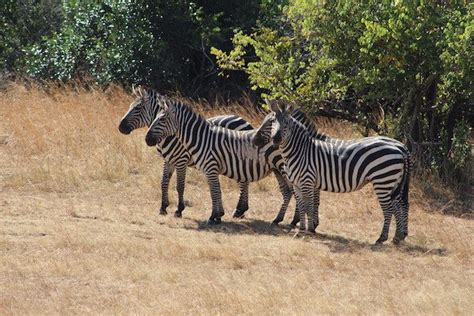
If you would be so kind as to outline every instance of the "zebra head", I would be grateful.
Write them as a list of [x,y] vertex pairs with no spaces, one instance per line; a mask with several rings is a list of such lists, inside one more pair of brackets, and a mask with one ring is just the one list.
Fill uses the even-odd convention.
[[255,135],[253,137],[252,141],[254,146],[261,148],[271,142],[271,136],[272,128],[275,118],[275,113],[272,112],[267,115],[264,119],[261,125],[256,131]]
[[136,99],[130,105],[129,109],[121,120],[119,126],[119,131],[124,134],[130,134],[133,130],[147,126],[149,126],[152,122],[159,110],[159,102],[157,102],[160,96],[155,90],[148,88],[138,88],[137,90],[133,89],[133,93],[136,95]]
[[294,109],[294,105],[290,103],[283,103],[274,101],[270,103],[270,107],[274,114],[275,118],[273,121],[270,138],[272,139],[274,146],[279,147],[281,143],[289,138],[291,131],[291,125],[293,121],[291,115]]
[[164,99],[160,102],[161,106],[161,110],[156,117],[149,128],[145,139],[148,146],[154,146],[159,143],[167,137],[176,134],[178,127],[175,114],[176,110],[174,102],[168,99]]

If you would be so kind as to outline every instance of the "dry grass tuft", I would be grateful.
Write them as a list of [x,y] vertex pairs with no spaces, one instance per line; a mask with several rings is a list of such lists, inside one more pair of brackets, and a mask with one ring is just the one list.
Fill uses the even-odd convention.
[[[410,234],[406,243],[398,248],[390,244],[377,248],[371,247],[380,232],[382,216],[371,188],[345,195],[322,193],[320,234],[315,238],[294,239],[288,229],[268,227],[282,201],[272,177],[251,185],[250,209],[245,220],[235,220],[230,217],[238,197],[237,184],[222,178],[224,202],[227,212],[221,227],[209,228],[204,223],[210,211],[209,193],[202,174],[193,169],[188,171],[186,198],[189,202],[183,219],[159,216],[157,212],[160,196],[159,183],[162,160],[143,143],[144,130],[125,137],[118,132],[117,125],[132,98],[120,88],[112,87],[107,90],[84,90],[80,86],[40,89],[12,83],[0,96],[0,246],[0,314],[18,314],[47,313],[251,314],[352,314],[471,314],[474,309],[473,220],[442,215],[444,203],[428,200],[421,185],[415,183],[411,192]],[[258,125],[259,118],[237,106],[219,110],[214,106],[198,105],[208,116],[236,111]],[[348,137],[352,135],[350,124],[318,121],[322,129],[335,136]],[[176,195],[172,189],[170,212],[175,208]]]

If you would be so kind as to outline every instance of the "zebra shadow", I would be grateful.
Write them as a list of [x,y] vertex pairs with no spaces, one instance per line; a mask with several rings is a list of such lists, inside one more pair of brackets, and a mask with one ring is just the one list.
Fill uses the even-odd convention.
[[207,220],[192,220],[198,225],[195,227],[186,227],[188,228],[195,229],[201,231],[206,231],[218,233],[233,234],[258,235],[270,235],[275,236],[288,234],[289,228],[287,228],[285,233],[284,226],[273,226],[268,222],[261,220],[255,219],[250,220],[242,220],[224,221],[218,225],[208,225]]
[[404,241],[397,245],[387,241],[382,245],[350,238],[335,234],[325,233],[316,233],[315,239],[318,239],[327,245],[331,252],[355,252],[363,250],[369,250],[375,252],[385,252],[398,251],[415,256],[426,255],[431,254],[429,255],[447,256],[447,249],[435,247],[435,248],[415,244],[408,241]]
[[[338,253],[347,253],[365,251],[382,252],[399,251],[413,256],[428,255],[447,256],[447,248],[433,248],[422,245],[418,245],[409,241],[405,241],[398,245],[395,245],[388,241],[381,245],[374,244],[374,242],[364,241],[332,233],[317,232],[315,235],[308,235],[301,237],[297,237],[304,242],[316,242],[325,244],[331,252]],[[206,220],[191,220],[197,224],[185,228],[190,229],[218,233],[241,235],[266,235],[287,238],[294,238],[296,230],[288,225],[282,224],[278,226],[273,226],[268,222],[256,219],[248,219],[240,221],[236,220],[232,221],[223,221],[220,225],[210,226]]]

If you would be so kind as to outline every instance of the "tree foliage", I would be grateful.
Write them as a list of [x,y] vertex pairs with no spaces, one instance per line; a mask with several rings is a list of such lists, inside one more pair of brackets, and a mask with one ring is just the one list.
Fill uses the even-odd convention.
[[262,89],[264,96],[298,102],[309,110],[325,115],[343,118],[380,132],[388,133],[406,140],[417,154],[417,163],[422,166],[430,166],[446,176],[457,170],[460,177],[470,155],[467,140],[472,120],[474,62],[473,49],[473,6],[462,2],[370,1],[366,2],[348,1],[344,2],[293,0],[284,8],[281,23],[275,27],[261,27],[252,33],[238,33],[233,37],[234,48],[228,53],[218,49],[212,49],[223,69],[235,69],[247,71],[254,89]]
[[43,0],[39,1],[33,0],[5,0],[0,2],[0,70],[11,72],[21,69],[25,60],[25,51],[27,47],[41,40],[42,36],[47,36],[57,31],[60,25],[61,17],[58,8],[60,4],[60,0]]
[[[25,73],[35,78],[67,81],[72,79],[87,78],[102,85],[111,82],[146,84],[162,89],[177,89],[188,94],[199,94],[218,87],[225,87],[226,82],[218,77],[214,58],[208,53],[211,46],[227,50],[232,48],[231,39],[235,30],[251,31],[259,18],[263,23],[272,24],[273,10],[280,1],[257,0],[237,1],[200,1],[178,0],[171,1],[131,0],[80,1],[76,0],[24,0],[18,1],[8,0],[1,7],[4,32],[0,33],[5,40],[12,39],[3,43],[4,50],[0,54],[8,60],[6,64],[0,65],[3,70]],[[245,76],[236,76],[233,81],[241,86],[245,83]],[[18,19],[26,28],[18,28]],[[48,22],[54,12],[53,25]],[[35,33],[31,37],[30,29]]]

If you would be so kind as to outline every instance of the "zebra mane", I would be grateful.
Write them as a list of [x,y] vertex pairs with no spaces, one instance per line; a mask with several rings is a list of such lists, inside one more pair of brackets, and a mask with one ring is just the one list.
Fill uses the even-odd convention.
[[202,115],[193,109],[191,105],[188,104],[181,100],[178,100],[168,96],[161,94],[154,89],[150,88],[146,88],[144,89],[140,88],[136,90],[137,96],[143,98],[148,94],[148,97],[153,100],[153,99],[157,106],[158,112],[162,109],[165,104],[169,106],[171,105],[176,106],[182,106],[186,108],[190,111],[194,113],[202,119],[206,120]]
[[319,139],[317,140],[327,141],[331,139],[331,137],[319,131],[315,123],[308,117],[306,113],[299,108],[297,108],[292,112],[291,116],[304,126],[310,134],[312,138]]
[[172,105],[178,108],[181,108],[190,113],[201,120],[206,124],[210,126],[214,126],[212,124],[208,122],[204,116],[193,108],[193,106],[181,100],[178,100],[170,98],[166,96],[163,96],[159,95],[161,96],[163,101],[168,103],[168,105]]
[[297,119],[291,115],[289,115],[289,118],[292,123],[293,127],[292,125],[293,128],[296,127],[298,131],[299,132],[300,132],[304,135],[306,135],[309,139],[314,140],[315,138],[313,135],[313,131],[307,128],[307,126]]

